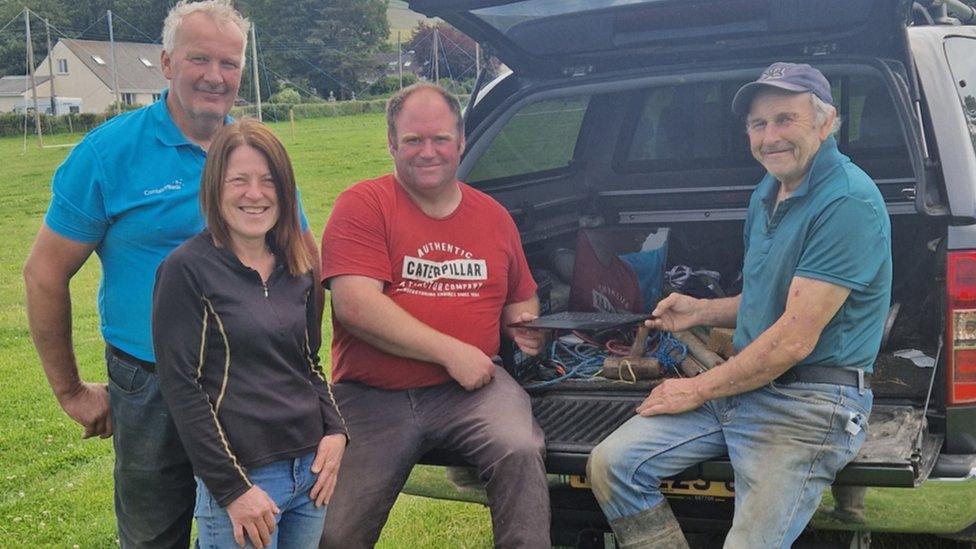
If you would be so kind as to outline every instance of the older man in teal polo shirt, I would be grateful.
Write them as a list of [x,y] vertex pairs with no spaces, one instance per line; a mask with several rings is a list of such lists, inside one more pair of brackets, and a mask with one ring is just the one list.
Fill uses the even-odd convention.
[[855,457],[863,441],[871,405],[870,374],[881,341],[884,319],[889,306],[891,275],[890,224],[883,198],[872,180],[839,151],[832,135],[840,125],[827,79],[816,69],[806,64],[774,63],[757,80],[742,87],[733,100],[733,111],[744,118],[753,156],[768,170],[751,197],[744,233],[743,292],[737,297],[705,300],[674,294],[659,302],[648,325],[673,332],[697,325],[733,327],[736,355],[724,364],[695,378],[665,380],[637,407],[637,415],[604,440],[591,454],[587,470],[597,499],[609,520],[621,547],[688,547],[659,487],[661,480],[704,460],[728,454],[735,474],[735,515],[725,546],[746,548],[789,547],[805,527],[837,472]]
[[[78,144],[53,176],[51,203],[24,270],[30,328],[44,371],[61,407],[84,428],[84,436],[115,436],[115,505],[121,547],[188,547],[196,488],[191,467],[157,387],[150,327],[151,296],[157,267],[170,251],[204,228],[198,200],[199,182],[211,139],[228,118],[240,85],[249,23],[232,6],[230,0],[209,0],[195,3],[181,2],[172,8],[164,24],[161,68],[170,85],[158,103],[115,118],[92,131]],[[71,339],[71,303],[68,282],[94,251],[99,257],[103,273],[97,300],[106,349],[109,385],[84,382],[79,374]],[[305,231],[310,250],[317,248],[314,236]]]

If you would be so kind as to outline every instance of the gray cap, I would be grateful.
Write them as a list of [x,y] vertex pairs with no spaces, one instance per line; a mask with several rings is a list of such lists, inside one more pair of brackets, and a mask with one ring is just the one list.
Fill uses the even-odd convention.
[[794,92],[810,92],[827,104],[833,104],[830,85],[828,81],[819,70],[807,64],[801,64],[782,62],[777,62],[769,66],[756,81],[746,84],[739,89],[732,102],[732,110],[737,116],[745,117],[748,113],[754,95],[764,86],[772,87]]

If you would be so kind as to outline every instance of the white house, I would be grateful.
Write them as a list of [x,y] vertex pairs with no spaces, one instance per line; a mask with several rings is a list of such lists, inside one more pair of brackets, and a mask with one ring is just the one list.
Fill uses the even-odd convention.
[[[81,112],[104,113],[115,101],[111,43],[106,41],[63,39],[54,45],[50,54],[54,71],[53,79],[55,96],[81,99]],[[160,64],[161,45],[129,42],[115,42],[115,56],[119,98],[122,103],[146,105],[158,99],[168,83],[161,73]],[[48,59],[44,58],[36,68],[35,76],[45,79],[43,94],[39,83],[38,94],[49,98],[51,78]]]
[[[23,109],[25,105],[32,104],[29,76],[9,75],[0,78],[0,113],[5,113]],[[39,105],[45,101],[50,105],[50,93],[43,90],[49,90],[47,83],[49,77],[36,78],[38,89],[38,96],[39,108],[44,109]]]

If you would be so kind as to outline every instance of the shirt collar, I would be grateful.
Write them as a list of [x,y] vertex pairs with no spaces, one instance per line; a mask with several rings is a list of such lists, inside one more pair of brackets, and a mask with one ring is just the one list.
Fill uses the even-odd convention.
[[[159,141],[169,147],[188,146],[199,146],[184,135],[180,129],[176,124],[168,110],[167,103],[167,98],[169,93],[169,89],[165,89],[162,93],[160,99],[149,107],[156,122],[156,136]],[[225,125],[233,123],[234,119],[228,114],[223,121]]]
[[[831,135],[823,142],[815,155],[810,167],[802,182],[787,200],[797,199],[807,195],[811,189],[827,178],[834,167],[849,159],[839,151],[835,138]],[[758,187],[763,203],[768,204],[775,203],[779,189],[779,182],[772,175],[767,172]]]

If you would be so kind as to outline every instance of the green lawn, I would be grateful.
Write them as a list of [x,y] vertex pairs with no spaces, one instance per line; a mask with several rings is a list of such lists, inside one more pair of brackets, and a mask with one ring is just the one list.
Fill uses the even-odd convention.
[[[18,138],[0,138],[0,152],[5,176],[0,181],[4,207],[0,211],[0,230],[8,244],[0,247],[0,547],[115,547],[116,540],[112,503],[112,450],[110,440],[81,440],[81,429],[62,414],[46,383],[27,331],[21,268],[47,205],[51,174],[70,149],[62,147],[38,149],[36,143]],[[320,233],[337,193],[355,181],[389,171],[391,164],[386,148],[383,116],[379,114],[297,121],[294,129],[287,123],[275,125],[295,164],[306,212],[314,232]],[[487,510],[479,505],[431,500],[401,495],[379,543],[387,548],[436,547],[490,547],[490,520]],[[102,345],[95,309],[95,295],[99,274],[98,261],[90,261],[72,280],[75,346],[85,380],[106,381]],[[885,517],[887,529],[899,531],[927,528],[908,508],[901,514]],[[879,547],[934,547],[935,540],[924,537],[892,540],[883,535],[874,537]],[[935,501],[945,500],[931,486],[918,491],[919,510],[932,507]],[[952,500],[960,503],[941,511],[954,517],[974,504],[965,492]],[[895,490],[870,490],[867,509],[893,494]],[[45,137],[47,146],[77,142],[80,136]],[[832,522],[820,514],[815,521],[824,527]],[[442,474],[432,469],[427,475]],[[331,331],[325,326],[326,340]]]
[[[0,232],[8,243],[0,248],[0,547],[111,547],[116,545],[111,476],[113,460],[110,440],[81,440],[81,429],[63,415],[48,387],[28,334],[21,269],[48,203],[50,175],[71,149],[65,147],[37,149],[36,142],[19,138],[0,138],[0,150],[5,176],[0,181],[5,206],[0,213]],[[380,115],[356,116],[297,121],[293,130],[288,123],[274,125],[293,158],[309,222],[316,235],[320,233],[337,193],[355,181],[390,171],[391,163],[386,147],[384,116]],[[401,495],[381,539],[381,547],[487,547],[491,545],[490,518],[485,507]],[[73,278],[74,341],[84,379],[104,382],[106,377],[95,302],[100,266],[93,259]],[[45,145],[67,144],[81,139],[78,135],[45,137]],[[324,328],[326,340],[331,333],[327,324]]]

